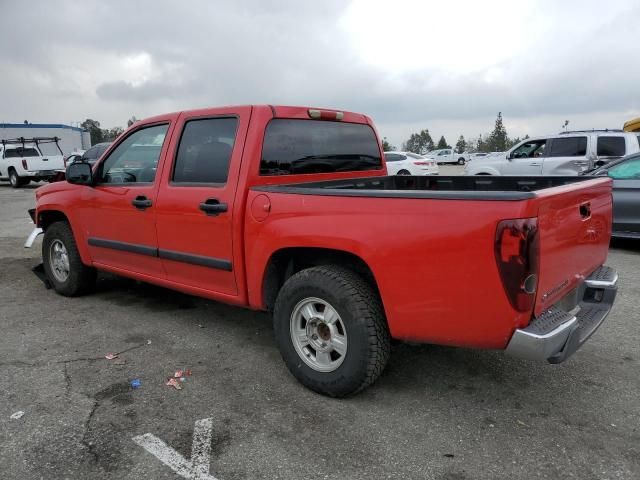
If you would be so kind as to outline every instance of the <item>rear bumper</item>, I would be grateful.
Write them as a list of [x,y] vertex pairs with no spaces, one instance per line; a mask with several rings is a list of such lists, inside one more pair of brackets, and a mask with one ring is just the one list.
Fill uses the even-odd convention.
[[597,269],[576,289],[533,321],[525,329],[516,329],[506,349],[507,354],[533,360],[546,360],[552,363],[560,363],[567,359],[584,344],[608,316],[616,296],[618,275],[612,267],[602,266]]

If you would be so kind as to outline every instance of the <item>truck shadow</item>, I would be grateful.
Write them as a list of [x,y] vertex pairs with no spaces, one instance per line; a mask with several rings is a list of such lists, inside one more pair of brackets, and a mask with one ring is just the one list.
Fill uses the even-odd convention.
[[619,249],[625,250],[633,252],[640,252],[640,238],[636,239],[624,238],[612,238],[610,242],[610,248]]

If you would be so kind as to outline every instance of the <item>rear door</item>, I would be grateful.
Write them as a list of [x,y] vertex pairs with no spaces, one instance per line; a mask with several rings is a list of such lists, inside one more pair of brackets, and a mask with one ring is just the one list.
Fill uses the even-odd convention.
[[171,119],[174,115],[150,125],[145,123],[129,133],[95,169],[96,186],[84,190],[80,210],[92,259],[98,264],[129,272],[161,278],[165,276],[157,251],[157,238],[155,225],[157,192],[162,162],[167,150],[167,139],[171,133]]
[[613,230],[617,232],[623,232],[640,233],[640,157],[634,157],[610,168],[607,175],[613,179]]
[[587,154],[588,148],[588,137],[584,135],[569,136],[568,134],[562,136],[550,139],[543,165],[543,175],[576,175],[589,168],[589,162]]
[[212,109],[205,112],[182,114],[178,121],[177,132],[171,146],[170,160],[164,174],[157,206],[157,224],[159,255],[169,280],[184,285],[235,297],[238,293],[234,268],[241,267],[233,264],[233,232],[235,196],[244,143],[249,122],[251,107]]

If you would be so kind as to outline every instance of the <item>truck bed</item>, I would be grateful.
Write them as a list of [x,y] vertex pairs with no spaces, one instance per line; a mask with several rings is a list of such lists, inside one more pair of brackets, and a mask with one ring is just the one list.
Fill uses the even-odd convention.
[[591,178],[574,176],[556,176],[550,177],[530,176],[386,176],[356,179],[273,185],[254,187],[253,190],[284,193],[314,195],[395,198],[463,199],[468,200],[510,200],[514,201],[531,199],[536,196],[535,191],[591,180]]

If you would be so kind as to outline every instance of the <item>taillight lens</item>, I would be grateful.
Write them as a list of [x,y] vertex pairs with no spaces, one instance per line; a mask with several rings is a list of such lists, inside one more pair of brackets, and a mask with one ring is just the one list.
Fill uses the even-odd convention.
[[413,161],[414,165],[421,166],[425,166],[431,164],[428,162],[414,162]]
[[526,312],[533,308],[538,281],[539,259],[539,245],[538,226],[536,218],[528,218],[524,219],[513,219],[500,221],[496,230],[495,245],[495,257],[505,292],[511,304],[517,311]]
[[22,162],[22,166],[24,170],[28,170],[27,162],[26,159],[22,159],[21,164]]

